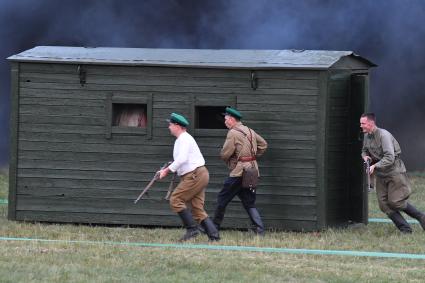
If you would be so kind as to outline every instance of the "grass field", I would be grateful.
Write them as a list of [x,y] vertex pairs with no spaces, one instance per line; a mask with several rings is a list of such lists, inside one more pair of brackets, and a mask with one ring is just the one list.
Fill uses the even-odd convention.
[[[131,245],[137,243],[177,244],[175,240],[183,233],[183,229],[156,229],[31,223],[8,221],[6,217],[7,205],[0,205],[0,242],[0,282],[424,282],[424,259],[406,259],[371,257],[303,254],[200,249],[190,249],[186,246],[172,247],[151,247]],[[239,246],[350,251],[362,251],[419,254],[425,254],[425,233],[418,224],[413,224],[414,233],[410,235],[401,235],[390,223],[371,223],[367,226],[355,226],[344,229],[332,229],[314,233],[270,232],[262,239],[243,231],[222,231],[222,241],[210,245],[221,246]],[[425,173],[412,174],[413,193],[410,201],[425,211]],[[370,217],[383,218],[383,214],[378,211],[374,195],[370,193]],[[0,198],[7,198],[7,176],[0,174]],[[58,240],[57,242],[17,241],[4,240],[4,237]],[[207,245],[206,237],[202,235],[188,244]]]

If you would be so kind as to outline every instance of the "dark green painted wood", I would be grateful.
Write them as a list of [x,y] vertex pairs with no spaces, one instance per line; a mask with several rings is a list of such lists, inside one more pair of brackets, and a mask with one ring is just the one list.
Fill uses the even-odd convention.
[[147,139],[150,140],[152,139],[153,127],[153,94],[151,93],[150,92],[147,96],[147,102],[146,100],[147,106],[147,116],[148,118],[146,132],[147,130]]
[[[169,76],[173,77],[178,76],[187,76],[197,78],[197,77],[218,78],[250,78],[250,70],[226,69],[198,68],[184,68],[162,67],[158,67],[140,66],[136,67],[118,66],[110,66],[106,65],[102,66],[94,65],[90,65],[90,73],[107,76],[115,76],[119,74],[123,76],[148,77],[153,76],[166,78],[165,77]],[[53,64],[31,63],[27,63],[21,68],[23,74],[29,73],[42,74],[48,73],[53,74],[76,74],[77,70],[77,66],[72,64]],[[317,77],[318,71],[310,70],[293,70],[289,71],[276,69],[271,72],[268,70],[257,70],[256,73],[259,78],[264,77],[280,79],[316,79]]]
[[106,95],[105,104],[105,118],[104,116],[105,122],[104,120],[105,126],[105,138],[109,140],[110,139],[112,138],[112,122],[113,118],[112,107],[112,93],[110,93]]
[[[190,123],[188,129],[188,130],[190,133],[194,133],[195,128],[194,124],[195,118],[195,106],[196,96],[193,94],[191,94],[187,96],[188,101],[189,99],[188,113],[187,117],[189,118]],[[177,111],[173,111],[171,112],[175,112]]]
[[[152,169],[158,170],[157,166],[153,168],[146,165],[140,168],[146,168],[139,171],[117,171],[66,169],[18,169],[18,176],[21,178],[36,178],[59,179],[66,179],[87,180],[89,179],[107,181],[120,181],[125,182],[129,181],[140,182],[148,182],[152,177]],[[261,181],[261,186],[271,186],[275,185],[277,190],[280,185],[289,186],[299,186],[300,188],[307,187],[314,187],[317,180],[312,176],[307,175],[298,177],[286,176],[269,176],[262,174]],[[223,173],[210,176],[211,183],[221,184],[224,178],[224,171]]]
[[19,85],[19,81],[20,63],[11,63],[11,99],[10,122],[10,144],[9,151],[10,149],[9,170],[9,182],[8,205],[8,219],[12,220],[16,220],[16,208],[17,198],[16,194],[18,182],[17,172],[18,164],[18,158],[19,150],[18,152],[19,136],[19,93],[20,89]]
[[[140,203],[134,204],[134,198],[128,199],[88,197],[87,198],[79,197],[72,198],[59,196],[49,197],[41,197],[35,198],[29,195],[21,195],[17,206],[17,210],[61,211],[65,212],[96,213],[100,212],[110,214],[140,214],[163,215],[169,215],[173,214],[169,206],[169,202],[160,198],[156,199],[142,199]],[[298,203],[282,205],[281,203],[275,204],[263,204],[259,203],[258,209],[262,211],[265,219],[294,219],[313,220],[316,218],[315,213],[315,205]],[[233,201],[226,211],[229,218],[236,217],[246,217],[246,213],[244,209],[240,209],[240,204]],[[214,203],[206,201],[206,206],[208,207]]]
[[197,94],[202,93],[206,95],[215,95],[219,94],[228,95],[236,94],[248,97],[263,95],[295,95],[311,97],[317,95],[317,90],[308,90],[291,88],[285,89],[267,89],[257,88],[255,92],[251,89],[229,88],[220,88],[216,87],[212,88],[206,87],[180,87],[178,88],[166,86],[139,86],[115,85],[103,86],[99,85],[95,86],[88,85],[85,89],[74,87],[61,88],[62,85],[57,84],[56,88],[48,84],[40,84],[36,85],[31,85],[23,89],[22,91],[31,90],[29,93],[35,96],[44,97],[43,92],[56,92],[60,95],[66,96],[68,94],[77,93],[85,93],[91,97],[96,94],[100,94],[112,91],[117,91],[121,92],[132,93],[136,95],[140,93],[150,93],[163,95],[164,94],[168,96],[173,102],[173,96],[178,97],[182,94]]
[[81,115],[77,116],[67,115],[69,116],[51,115],[42,115],[26,113],[21,115],[20,116],[20,123],[25,124],[64,124],[64,121],[67,121],[68,124],[75,125],[97,125],[105,123],[105,117],[85,117]]
[[[22,75],[20,79],[22,85],[26,87],[30,86],[34,87],[46,85],[51,88],[72,89],[92,89],[92,87],[129,85],[142,87],[157,86],[194,87],[206,87],[233,88],[239,88],[249,90],[254,93],[257,89],[253,90],[250,85],[251,81],[249,77],[241,79],[233,78],[215,78],[207,77],[203,78],[186,76],[175,76],[163,77],[141,76],[134,77],[128,76],[122,76],[120,73],[114,76],[90,75],[89,68],[88,71],[86,83],[83,87],[79,83],[79,78],[78,74],[71,74],[67,75],[57,74],[45,74],[41,76],[32,74]],[[259,88],[266,89],[292,89],[317,90],[317,79],[276,79],[264,77],[258,79]]]
[[361,99],[364,95],[364,86],[361,86],[361,91],[357,90],[353,86],[353,79],[351,71],[332,71],[329,94],[330,100],[330,106],[333,110],[333,114],[329,116],[329,128],[332,133],[328,138],[328,163],[329,161],[328,172],[329,178],[327,199],[329,203],[328,208],[328,218],[330,223],[334,225],[343,221],[367,222],[367,205],[365,209],[363,202],[368,199],[361,187],[361,175],[363,171],[361,161],[359,154],[361,147],[361,143],[357,140],[358,130],[358,120],[364,106],[364,101]]
[[[40,221],[51,222],[51,220],[54,216],[56,222],[73,223],[103,224],[130,225],[141,225],[154,227],[157,226],[181,227],[181,223],[179,219],[176,215],[153,216],[149,215],[138,215],[116,214],[93,213],[93,214],[55,212],[35,211],[17,211],[17,218],[21,220],[38,222]],[[316,230],[316,221],[306,220],[300,220],[282,219],[274,220],[265,219],[264,224],[268,227],[276,227],[277,230],[294,230],[307,232]],[[249,229],[250,227],[249,219],[247,217],[235,218],[233,216],[232,221],[225,221],[223,224],[223,228],[230,228]]]
[[[215,78],[199,78],[183,77],[185,78],[173,77],[164,78],[160,77],[144,77],[132,78],[120,76],[114,76],[112,81],[111,77],[99,76],[94,76],[88,74],[86,83],[83,89],[91,89],[99,87],[116,87],[130,85],[137,87],[174,86],[172,87],[191,87],[195,88],[200,87],[240,88],[250,90],[250,78],[243,79]],[[44,85],[50,88],[81,89],[82,87],[79,83],[79,78],[77,74],[72,76],[65,75],[47,74],[41,78],[31,76],[22,78],[20,81],[24,87],[31,87],[38,88]],[[311,80],[277,79],[265,79],[259,79],[259,86],[263,89],[290,89],[292,88],[308,90],[317,90],[317,80]]]
[[353,221],[360,222],[367,224],[368,220],[368,196],[367,179],[360,156],[362,146],[362,142],[359,138],[359,123],[360,115],[366,111],[366,101],[368,97],[368,77],[367,74],[351,75],[351,95],[350,120],[352,121],[349,125],[349,137],[351,141],[348,153],[348,163],[351,169],[350,172],[350,184],[349,182],[351,204],[350,215]]
[[[132,188],[120,187],[106,189],[101,187],[97,188],[73,188],[53,187],[43,188],[31,184],[18,187],[18,195],[22,197],[39,198],[57,198],[63,200],[72,200],[76,198],[95,198],[101,200],[106,199],[104,200],[114,199],[118,201],[130,201],[135,199],[143,188],[142,182],[139,187]],[[269,193],[264,193],[264,190],[258,193],[258,205],[314,205],[316,204],[316,196],[279,195],[269,191]],[[147,200],[160,202],[166,194],[169,185],[165,183],[157,183],[149,192],[149,194],[143,197],[143,201]],[[208,188],[206,194],[206,204],[214,204],[216,195],[215,191]]]
[[328,204],[327,214],[327,218],[329,225],[335,225],[343,220],[347,222],[349,218],[348,208],[350,205],[348,191],[348,184],[349,180],[347,163],[348,123],[349,93],[349,88],[347,72],[334,71],[330,73],[328,96],[328,101],[331,112],[328,116],[328,130],[330,134],[328,135],[327,152],[328,152],[327,159],[328,165],[327,169],[328,179],[326,199]]
[[332,66],[332,68],[339,69],[343,69],[352,71],[353,70],[361,70],[366,73],[370,66],[369,62],[361,60],[358,60],[352,57],[343,57],[337,62]]
[[327,225],[326,212],[327,204],[326,199],[327,181],[326,168],[327,170],[326,156],[327,158],[326,147],[328,107],[328,77],[329,75],[327,71],[324,71],[319,74],[319,100],[317,112],[317,119],[316,136],[317,134],[315,157],[316,155],[316,163],[317,177],[316,181],[317,187],[317,196],[318,200],[316,209],[317,211],[317,229],[324,229]]
[[[20,177],[19,193],[22,190],[35,190],[42,193],[44,189],[59,190],[69,190],[69,194],[78,189],[85,190],[128,190],[139,191],[148,180],[143,181],[115,180],[78,179],[60,178],[30,177]],[[315,197],[316,193],[315,186],[302,186],[298,183],[294,186],[285,185],[277,186],[275,185],[277,184],[267,185],[261,182],[261,186],[257,191],[258,195],[295,196]],[[207,189],[207,195],[210,193],[216,193],[221,189],[222,181],[224,178],[224,174],[218,183],[210,182]],[[154,191],[165,192],[168,188],[168,181],[155,183]]]

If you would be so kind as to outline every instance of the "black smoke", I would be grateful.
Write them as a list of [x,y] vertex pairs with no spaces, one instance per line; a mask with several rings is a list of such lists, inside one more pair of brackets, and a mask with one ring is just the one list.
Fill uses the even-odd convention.
[[425,121],[425,58],[423,50],[425,41],[425,0],[364,0],[348,1],[326,0],[246,0],[242,1],[230,0],[201,1],[193,0],[147,0],[143,1],[131,0],[36,0],[0,0],[0,165],[8,163],[10,85],[9,64],[4,58],[39,45],[134,47],[160,48],[305,49],[351,50],[379,65],[372,73],[370,110],[376,112],[379,124],[393,133],[401,144],[405,161],[409,169],[425,169],[425,133],[423,125]]

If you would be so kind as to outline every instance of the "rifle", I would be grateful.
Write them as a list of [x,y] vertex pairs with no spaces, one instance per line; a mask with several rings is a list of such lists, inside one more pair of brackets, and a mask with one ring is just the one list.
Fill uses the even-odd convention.
[[371,192],[372,191],[371,187],[370,174],[370,161],[368,158],[364,163],[367,175],[367,182],[368,188],[368,192]]
[[167,200],[168,201],[170,197],[172,192],[173,192],[174,188],[174,182],[176,175],[176,173],[174,173],[168,189],[166,196],[165,195],[164,200]]
[[135,205],[150,188],[154,183],[155,181],[159,179],[160,174],[160,170],[165,169],[167,167],[172,163],[170,162],[166,162],[160,169],[159,171],[156,172],[154,176],[148,184],[143,190],[138,197],[134,202]]

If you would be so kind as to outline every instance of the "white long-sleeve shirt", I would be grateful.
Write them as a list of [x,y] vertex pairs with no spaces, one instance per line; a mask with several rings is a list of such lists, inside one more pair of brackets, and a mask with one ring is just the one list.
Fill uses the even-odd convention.
[[184,132],[177,138],[174,144],[173,155],[173,161],[169,168],[173,173],[177,171],[177,175],[181,176],[196,169],[198,167],[205,165],[205,161],[201,152],[196,142],[192,136],[188,133]]

